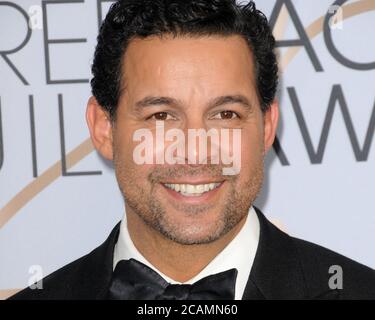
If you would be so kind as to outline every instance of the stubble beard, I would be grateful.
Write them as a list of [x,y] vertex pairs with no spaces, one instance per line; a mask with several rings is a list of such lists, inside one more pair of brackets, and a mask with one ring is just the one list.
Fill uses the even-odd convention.
[[[138,179],[136,171],[125,165],[114,156],[114,163],[118,184],[126,203],[133,211],[148,227],[174,242],[183,245],[190,245],[209,244],[221,238],[234,228],[248,213],[250,207],[253,203],[261,189],[263,183],[264,167],[264,155],[253,169],[248,180],[238,185],[236,177],[232,177],[225,182],[229,184],[229,192],[222,208],[217,209],[221,211],[217,219],[212,223],[208,229],[206,224],[189,223],[189,225],[176,223],[167,213],[162,203],[157,197],[153,196],[154,190],[154,186],[158,183],[158,178],[160,174],[149,173],[149,180],[151,184],[151,191],[144,190],[136,181]],[[182,213],[190,217],[198,216],[203,214],[211,208],[207,205],[193,205],[189,206],[183,205],[176,209],[183,211]],[[191,171],[192,175],[210,171],[210,166],[202,166]],[[170,167],[167,171],[167,176],[175,177],[180,174],[177,168]],[[217,172],[218,168],[211,170]]]

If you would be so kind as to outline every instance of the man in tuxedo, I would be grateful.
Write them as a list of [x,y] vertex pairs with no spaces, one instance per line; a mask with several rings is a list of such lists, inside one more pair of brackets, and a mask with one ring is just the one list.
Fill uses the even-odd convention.
[[[43,290],[26,288],[12,299],[170,299],[375,299],[375,271],[322,247],[291,237],[271,224],[253,204],[262,186],[265,155],[273,144],[279,115],[275,94],[279,77],[274,49],[275,42],[265,17],[252,2],[242,6],[231,0],[123,0],[112,5],[101,27],[92,68],[93,78],[91,82],[93,95],[88,102],[86,116],[93,144],[103,157],[113,161],[119,187],[124,197],[125,211],[124,217],[101,246],[43,279]],[[175,163],[161,163],[154,159],[173,145],[173,140],[158,136],[159,126],[166,130],[178,130],[187,136],[190,129],[228,131],[233,139],[237,128],[241,133],[241,140],[230,139],[229,152],[241,160],[239,170],[225,171],[229,163],[214,163],[214,155],[199,157],[204,151],[195,147],[174,148]],[[143,144],[149,136],[156,139],[143,145],[145,157],[151,155],[152,163],[139,164],[140,130],[145,130]],[[200,158],[199,162],[190,162],[191,158]]]

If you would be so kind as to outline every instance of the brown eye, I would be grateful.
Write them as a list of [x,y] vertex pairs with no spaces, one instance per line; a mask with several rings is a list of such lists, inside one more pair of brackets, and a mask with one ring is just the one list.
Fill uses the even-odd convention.
[[155,113],[153,116],[155,120],[159,120],[163,121],[168,119],[168,113],[164,112],[157,112],[159,113]]
[[232,111],[222,111],[220,114],[223,120],[224,119],[232,119],[232,118],[234,114]]
[[227,110],[219,112],[216,116],[215,114],[214,119],[229,120],[233,119],[239,116],[235,113],[235,112]]

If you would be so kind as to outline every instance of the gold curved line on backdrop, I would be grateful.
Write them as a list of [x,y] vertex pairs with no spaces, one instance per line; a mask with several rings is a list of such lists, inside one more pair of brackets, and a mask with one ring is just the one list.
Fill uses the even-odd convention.
[[[61,161],[58,161],[33,181],[30,183],[14,196],[0,211],[0,228],[2,228],[15,214],[38,194],[54,181],[60,177],[61,173]],[[90,139],[87,139],[73,150],[67,154],[67,168],[70,168],[83,159],[94,150]],[[375,2],[372,0],[365,0],[346,5],[342,7],[344,20],[351,17],[368,11],[375,10]],[[306,29],[306,31],[310,39],[318,35],[323,29],[324,16],[322,16],[309,25]],[[281,61],[280,66],[282,70],[284,70],[302,47],[295,47],[287,50]],[[284,12],[280,14],[283,20],[286,16]],[[285,23],[281,20],[280,27],[284,27]]]
[[[343,19],[344,20],[349,18],[375,9],[375,0],[363,0],[354,3],[348,4],[342,7]],[[326,16],[322,16],[310,24],[305,30],[310,40],[315,37],[323,31],[323,23]],[[291,61],[303,47],[292,47],[287,50],[281,59],[280,63],[280,67],[281,71],[284,71]]]
[[4,300],[20,291],[21,290],[23,289],[1,289],[0,292],[0,300]]
[[[20,191],[0,210],[0,228],[6,224],[15,214],[40,192],[50,185],[50,184],[61,176],[61,161],[58,161],[50,167],[39,176]],[[66,164],[68,169],[75,165],[93,151],[94,149],[90,139],[87,139],[66,155]]]

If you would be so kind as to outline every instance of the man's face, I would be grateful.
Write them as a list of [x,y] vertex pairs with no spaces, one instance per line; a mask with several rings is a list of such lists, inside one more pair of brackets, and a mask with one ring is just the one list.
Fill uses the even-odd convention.
[[[134,214],[153,230],[180,244],[195,244],[208,243],[220,238],[238,224],[247,214],[249,208],[261,188],[263,177],[263,163],[266,150],[269,146],[265,146],[265,117],[261,111],[254,76],[254,67],[250,50],[245,41],[240,36],[220,37],[180,37],[174,38],[165,36],[163,39],[156,37],[132,40],[123,59],[123,74],[124,90],[120,98],[113,128],[113,153],[114,165],[119,186],[125,199],[127,210]],[[223,175],[223,164],[211,164],[208,158],[208,164],[154,164],[136,164],[133,158],[134,149],[140,142],[134,141],[133,134],[139,129],[148,129],[154,136],[153,157],[156,152],[156,122],[164,124],[164,131],[171,129],[181,129],[187,135],[188,129],[241,129],[240,155],[241,167],[236,175]],[[224,99],[218,104],[211,103],[217,98],[225,96],[240,97],[248,101],[247,105],[236,99]],[[173,142],[164,141],[164,149]],[[148,103],[139,104],[146,96]],[[198,157],[198,148],[192,152]],[[199,193],[188,193],[194,191]]]

